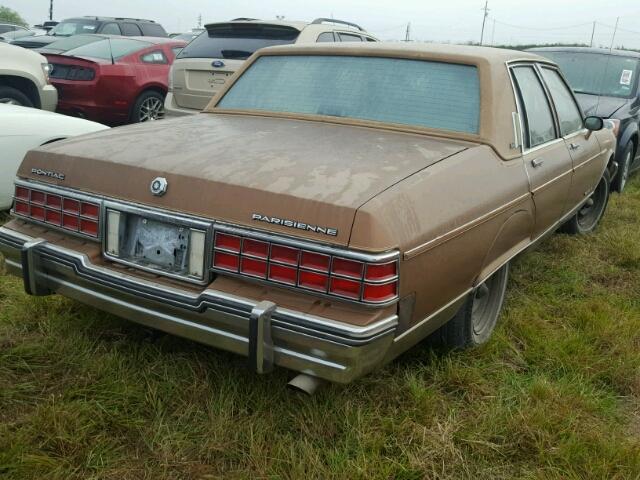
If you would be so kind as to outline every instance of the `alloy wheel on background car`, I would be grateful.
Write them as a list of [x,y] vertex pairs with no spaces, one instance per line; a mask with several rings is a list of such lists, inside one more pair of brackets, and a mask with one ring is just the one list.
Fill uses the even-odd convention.
[[139,122],[152,121],[162,119],[164,116],[164,106],[163,101],[156,97],[151,96],[145,99],[141,102],[138,115]]

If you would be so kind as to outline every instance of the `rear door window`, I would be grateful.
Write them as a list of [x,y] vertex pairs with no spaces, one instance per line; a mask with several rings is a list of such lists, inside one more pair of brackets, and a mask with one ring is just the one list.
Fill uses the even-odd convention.
[[568,135],[582,129],[583,125],[582,115],[569,89],[557,71],[553,69],[546,68],[542,68],[542,74],[549,90],[557,112],[562,136]]
[[142,23],[139,25],[141,28],[144,36],[164,37],[168,36],[166,32],[162,26],[158,24],[154,23]]
[[121,25],[123,35],[128,36],[142,36],[142,32],[139,27],[135,24],[131,23],[125,23]]
[[542,85],[533,67],[527,66],[514,68],[513,71],[520,97],[521,103],[524,109],[524,115],[527,146],[532,148],[550,141],[556,138],[553,116],[552,112]]
[[338,34],[341,42],[362,42],[363,40],[361,36],[352,34],[344,33],[340,32]]
[[298,30],[288,26],[264,24],[239,23],[209,25],[207,31],[200,35],[188,44],[180,53],[177,58],[211,58],[234,59],[246,59],[259,49],[270,46],[289,44],[294,43],[299,34]]
[[323,32],[318,36],[317,41],[318,43],[327,42],[335,42],[336,40],[333,32]]
[[120,28],[117,23],[105,23],[100,31],[100,33],[107,35],[121,35],[121,31]]

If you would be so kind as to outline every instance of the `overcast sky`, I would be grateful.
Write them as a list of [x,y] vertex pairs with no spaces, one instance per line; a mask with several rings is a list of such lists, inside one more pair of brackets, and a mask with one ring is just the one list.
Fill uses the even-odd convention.
[[[450,42],[479,41],[483,14],[484,0],[449,0],[445,2],[433,2],[414,0],[325,0],[321,1],[269,0],[54,0],[54,19],[59,20],[74,16],[90,15],[123,16],[152,19],[158,21],[170,32],[188,31],[196,25],[200,13],[204,23],[242,17],[273,19],[279,14],[293,20],[312,20],[318,17],[331,17],[348,20],[358,23],[380,38],[386,40],[404,40],[407,23],[411,22],[411,40]],[[489,0],[490,11],[485,30],[485,44],[514,44],[552,42],[589,42],[594,21],[596,20],[595,45],[610,46],[616,17],[620,16],[619,28],[614,45],[640,49],[640,2],[631,0],[520,0]],[[47,19],[50,0],[0,0],[0,4],[16,10],[31,24]]]

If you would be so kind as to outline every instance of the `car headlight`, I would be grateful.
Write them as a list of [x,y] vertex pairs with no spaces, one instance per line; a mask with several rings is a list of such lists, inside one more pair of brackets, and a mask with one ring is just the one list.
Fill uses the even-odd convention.
[[42,63],[41,66],[45,77],[48,82],[49,78],[49,75],[52,73],[53,69],[53,65],[49,63]]

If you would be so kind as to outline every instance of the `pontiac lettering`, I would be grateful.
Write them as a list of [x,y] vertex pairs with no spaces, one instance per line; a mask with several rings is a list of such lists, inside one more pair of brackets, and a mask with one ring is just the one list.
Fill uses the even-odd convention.
[[45,170],[44,170],[37,168],[31,168],[31,173],[36,175],[43,176],[60,180],[64,180],[65,178],[65,174],[63,173]]

